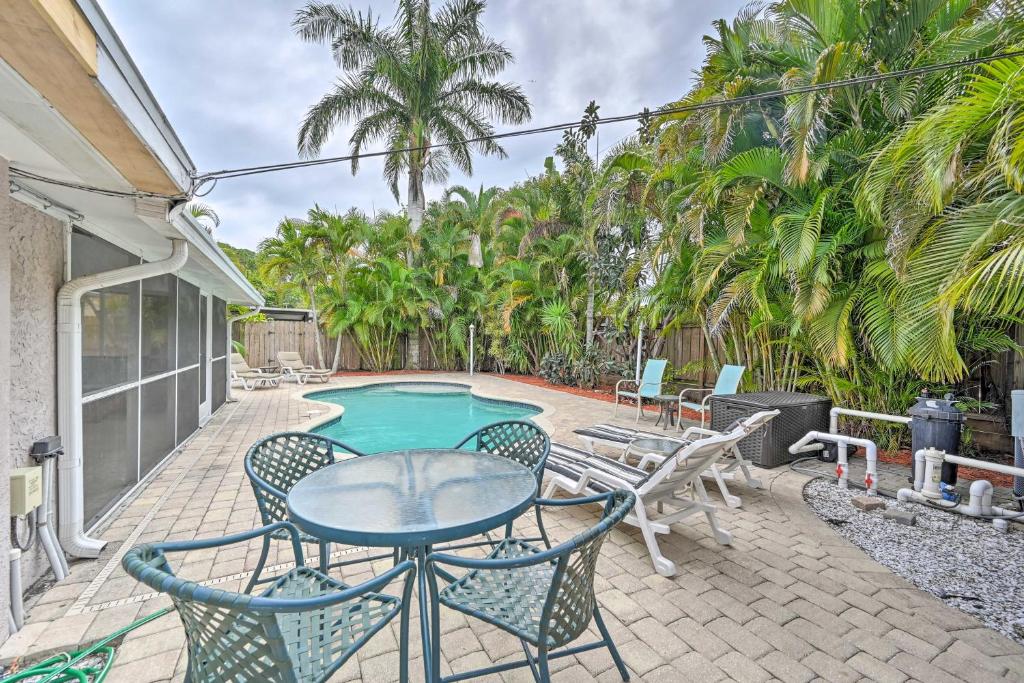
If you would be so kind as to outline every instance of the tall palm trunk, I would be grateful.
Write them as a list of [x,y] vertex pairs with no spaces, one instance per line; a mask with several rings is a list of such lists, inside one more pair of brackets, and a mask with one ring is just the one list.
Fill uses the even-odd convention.
[[588,286],[586,313],[586,333],[585,340],[586,346],[592,345],[594,341],[595,331],[595,300],[596,296],[595,287],[595,278],[592,264],[588,271],[587,288]]
[[[425,200],[422,179],[422,172],[414,169],[410,169],[408,180],[408,211],[410,222],[410,230],[412,235],[416,235],[422,226],[425,207]],[[408,336],[407,354],[409,367],[415,370],[420,369],[420,356],[419,329],[411,331]],[[411,249],[407,253],[407,262],[410,267],[414,265],[414,255]]]
[[325,367],[324,358],[319,321],[314,289],[311,285],[307,285],[307,293],[309,300],[312,319],[314,325],[315,343],[315,347],[317,355],[317,367],[321,368]]

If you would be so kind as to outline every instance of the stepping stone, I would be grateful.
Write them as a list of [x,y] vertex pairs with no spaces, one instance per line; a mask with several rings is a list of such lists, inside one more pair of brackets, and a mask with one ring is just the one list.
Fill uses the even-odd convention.
[[853,498],[852,501],[853,506],[863,511],[868,512],[878,509],[885,509],[887,504],[877,496],[859,496]]
[[886,519],[890,519],[907,526],[914,526],[916,522],[916,514],[896,509],[888,509],[883,512],[883,517]]

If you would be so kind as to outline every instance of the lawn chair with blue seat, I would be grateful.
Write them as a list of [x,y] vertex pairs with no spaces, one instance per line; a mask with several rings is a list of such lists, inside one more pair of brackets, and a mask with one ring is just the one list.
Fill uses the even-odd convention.
[[[454,681],[529,666],[537,681],[550,682],[549,661],[600,648],[607,649],[623,681],[629,681],[629,675],[601,615],[594,589],[594,575],[600,549],[607,535],[633,508],[635,497],[632,493],[618,490],[572,500],[537,500],[543,506],[574,506],[597,502],[605,504],[600,521],[587,531],[553,548],[545,549],[515,538],[505,538],[482,560],[434,552],[428,558],[426,571],[431,593],[432,648],[435,680]],[[526,658],[443,678],[439,677],[440,643],[440,605],[486,622],[520,639]],[[573,642],[583,634],[593,619],[602,638],[598,641],[551,652]],[[456,578],[447,568],[468,569],[465,575]],[[438,577],[448,584],[438,589]],[[537,649],[537,655],[531,653],[530,646]]]
[[[188,648],[187,682],[194,683],[235,683],[242,680],[276,683],[310,683],[326,681],[370,639],[400,614],[399,679],[408,681],[408,654],[409,608],[415,565],[410,561],[402,562],[383,574],[353,587],[304,565],[299,531],[289,523],[281,522],[223,538],[147,544],[130,549],[121,562],[127,573],[151,588],[169,596],[183,624]],[[268,540],[284,536],[290,540],[296,566],[278,578],[259,596],[233,592],[176,577],[166,555],[247,543],[258,536]],[[404,580],[401,598],[380,592],[392,582]]]
[[[720,372],[714,387],[710,389],[693,387],[684,389],[680,392],[678,402],[679,414],[678,429],[683,430],[682,418],[682,409],[686,408],[698,413],[701,420],[701,427],[705,427],[706,417],[709,412],[709,403],[711,396],[737,393],[746,366],[730,365],[725,365]],[[699,403],[684,400],[685,395],[693,393],[705,394]]]
[[[639,381],[631,379],[619,380],[615,386],[615,406],[613,415],[617,415],[618,406],[621,398],[631,399],[635,401],[637,407],[636,422],[639,422],[642,409],[643,399],[653,400],[662,394],[663,377],[667,364],[667,360],[661,359],[649,359],[645,365],[643,373]],[[625,385],[631,385],[635,386],[635,391],[627,391],[620,388]]]

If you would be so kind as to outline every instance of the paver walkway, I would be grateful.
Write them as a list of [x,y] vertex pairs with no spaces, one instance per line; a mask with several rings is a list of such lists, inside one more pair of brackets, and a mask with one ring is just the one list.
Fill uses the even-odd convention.
[[[681,573],[670,580],[654,573],[638,529],[620,526],[602,549],[596,589],[610,629],[636,681],[718,680],[853,681],[1024,680],[1024,648],[919,590],[837,535],[806,508],[801,492],[807,478],[784,468],[758,472],[766,488],[754,492],[736,482],[732,491],[744,498],[742,509],[720,508],[721,519],[735,539],[731,548],[716,545],[703,521],[692,518],[661,539],[665,554],[678,564]],[[328,409],[300,398],[303,389],[290,386],[238,395],[239,401],[225,405],[200,433],[150,483],[113,515],[99,534],[110,543],[99,560],[75,563],[72,576],[33,602],[26,627],[0,648],[0,660],[93,640],[168,603],[124,574],[119,561],[124,548],[141,542],[214,536],[250,529],[259,524],[255,502],[240,463],[247,447],[262,435],[309,425],[309,411]],[[135,683],[182,679],[186,660],[182,628],[172,614],[131,633],[121,648],[109,681]],[[482,394],[531,401],[546,409],[537,419],[559,441],[576,444],[571,429],[610,418],[609,404],[493,377],[451,374],[430,379],[469,382]],[[493,628],[443,610],[443,672],[458,671],[520,656],[518,641]],[[178,571],[195,580],[217,580],[225,589],[235,588],[257,559],[257,544],[245,548],[192,553]],[[334,679],[386,681],[397,679],[397,641],[395,630],[380,633]],[[601,650],[554,661],[555,681],[619,680],[606,651]],[[545,522],[555,539],[564,540],[595,522],[596,508],[545,514]],[[353,386],[379,381],[366,377],[335,378],[331,386]],[[517,670],[490,680],[532,680],[528,670]],[[365,565],[346,580],[357,581],[370,576]],[[413,657],[419,657],[418,638],[412,638]],[[411,670],[415,677],[423,672],[416,659]]]

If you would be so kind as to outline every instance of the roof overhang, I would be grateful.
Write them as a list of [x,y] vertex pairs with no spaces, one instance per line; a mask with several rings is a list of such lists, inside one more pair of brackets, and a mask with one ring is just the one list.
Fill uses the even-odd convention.
[[[168,199],[113,196],[12,176],[12,196],[55,214],[147,260],[164,259],[170,254],[172,238],[186,239],[190,246],[190,257],[181,275],[212,294],[231,302],[249,305],[262,305],[262,298],[217,245],[207,230]],[[8,63],[0,58],[0,155],[14,167],[46,177],[87,186],[130,192],[140,189],[70,121]]]

